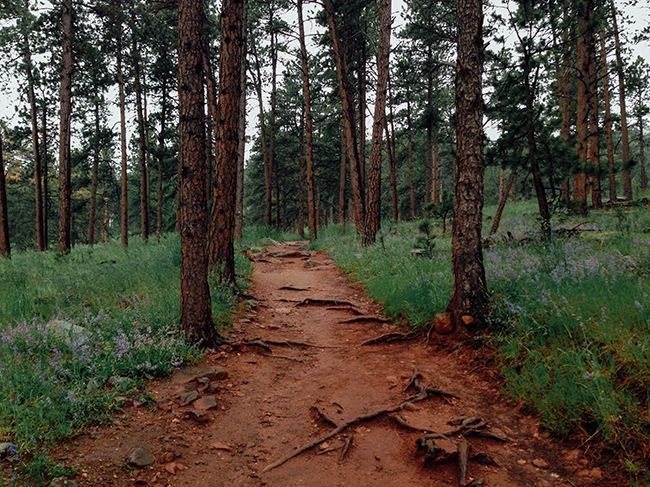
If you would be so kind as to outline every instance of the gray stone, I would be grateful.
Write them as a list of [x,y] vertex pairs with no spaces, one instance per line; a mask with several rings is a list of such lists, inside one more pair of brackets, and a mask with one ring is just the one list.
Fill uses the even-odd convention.
[[154,463],[154,458],[152,454],[147,450],[141,447],[134,447],[128,454],[126,458],[126,462],[132,466],[140,468],[148,466]]
[[55,337],[70,346],[75,345],[87,345],[92,339],[92,333],[86,329],[82,327],[63,320],[53,320],[46,325],[48,329],[52,331]]
[[78,487],[78,484],[76,482],[63,478],[55,478],[50,482],[49,487]]
[[199,396],[197,391],[191,391],[180,395],[181,406],[185,406],[191,403],[196,400]]
[[262,245],[279,246],[281,245],[281,243],[271,238],[264,238],[260,241]]
[[[187,368],[182,371],[182,375],[186,377],[186,381],[195,380],[202,378],[206,378],[210,381],[224,380],[228,377],[228,373],[223,367],[217,366],[199,366]],[[178,384],[181,380],[179,376],[178,382],[174,381]]]
[[11,453],[11,447],[16,448],[14,447],[16,446],[11,443],[7,442],[4,442],[0,443],[0,459],[4,458],[5,457]]
[[125,392],[135,387],[135,382],[132,378],[117,376],[113,376],[109,378],[108,383],[112,386],[117,390],[121,392]]

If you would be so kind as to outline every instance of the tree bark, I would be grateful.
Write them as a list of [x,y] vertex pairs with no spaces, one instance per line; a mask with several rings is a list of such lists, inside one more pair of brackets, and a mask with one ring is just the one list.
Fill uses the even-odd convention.
[[258,55],[256,49],[256,44],[254,41],[251,46],[253,56],[255,60],[256,74],[253,80],[258,98],[260,127],[262,147],[265,181],[265,223],[267,227],[271,227],[272,223],[272,190],[273,176],[266,134],[266,126],[262,90],[262,86],[261,69]]
[[439,129],[436,128],[434,133],[433,146],[433,166],[432,164],[433,172],[432,182],[433,186],[433,196],[432,201],[436,204],[440,204],[440,189],[439,166]]
[[217,132],[217,127],[215,122],[217,118],[218,103],[217,94],[217,89],[207,47],[204,45],[202,52],[202,58],[203,68],[206,84],[208,115],[206,147],[206,169],[207,173],[206,182],[206,197],[209,202],[212,198],[212,144],[213,136],[216,142]]
[[[570,137],[571,123],[571,52],[569,44],[569,29],[568,25],[564,28],[563,35],[563,69],[561,79],[558,72],[558,89],[562,88],[559,94],[560,102],[560,108],[562,115],[562,122],[561,133],[568,145]],[[561,192],[561,199],[567,203],[570,199],[570,183],[568,178],[563,181]],[[566,4],[563,14],[565,23],[567,21],[568,14]]]
[[24,27],[23,37],[24,41],[24,59],[28,85],[28,95],[30,107],[32,142],[34,161],[35,201],[35,226],[36,248],[41,251],[45,250],[43,223],[44,218],[43,213],[43,204],[41,180],[41,165],[42,167],[41,151],[39,145],[38,118],[32,67],[31,50],[28,35],[26,31],[27,27]]
[[205,187],[206,170],[205,157],[205,147],[206,143],[202,59],[203,5],[200,0],[179,0],[179,130],[180,138],[179,167],[180,179],[179,183],[181,250],[181,282],[180,329],[190,342],[210,346],[216,335],[212,319],[210,291],[208,283],[208,262],[206,250],[207,224],[206,217],[207,205]]
[[126,131],[125,96],[124,81],[122,67],[122,27],[120,24],[118,33],[116,55],[116,75],[118,86],[119,98],[121,141],[121,244],[125,249],[128,245],[128,204],[127,149]]
[[610,6],[614,33],[616,62],[619,84],[619,99],[621,123],[622,165],[623,163],[623,187],[624,197],[631,201],[632,199],[632,189],[631,174],[629,166],[630,159],[629,138],[627,120],[625,86],[619,32],[617,23],[616,12],[616,8],[613,0],[610,0]]
[[145,138],[145,128],[143,111],[142,92],[142,86],[140,72],[140,65],[137,38],[137,34],[134,27],[132,35],[132,54],[134,66],[134,84],[136,99],[136,108],[138,132],[139,165],[140,171],[140,195],[141,229],[143,243],[147,243],[149,234],[149,217],[147,201],[147,174]]
[[483,114],[482,91],[483,56],[483,36],[482,32],[483,16],[481,0],[457,0],[458,48],[455,82],[456,91],[457,155],[455,174],[455,195],[452,234],[452,259],[453,291],[447,310],[456,324],[460,324],[463,316],[468,315],[481,324],[488,302],[482,251],[482,239],[483,177],[484,172],[483,155]]
[[313,241],[317,239],[317,231],[315,213],[316,213],[314,195],[314,167],[313,144],[313,126],[311,108],[310,81],[309,80],[308,61],[302,11],[302,0],[298,0],[297,4],[300,46],[303,84],[304,110],[305,125],[306,155],[307,191],[307,209],[310,240]]
[[5,176],[5,168],[3,154],[3,136],[0,130],[0,256],[10,257],[10,244],[8,220],[7,198]]
[[615,202],[617,199],[616,176],[614,170],[614,153],[613,136],[610,93],[609,86],[609,74],[607,64],[607,58],[606,45],[602,26],[599,32],[601,52],[603,91],[605,114],[605,121],[607,144],[607,153],[609,176],[609,196],[610,202]]
[[[433,193],[432,189],[434,184],[433,177],[433,166],[434,152],[432,112],[433,110],[433,73],[429,70],[427,77],[427,109],[426,142],[427,149],[426,154],[425,169],[426,173],[425,180],[425,192],[424,201],[425,205],[431,202],[431,197]],[[431,58],[431,49],[429,49],[429,58]]]
[[43,243],[44,249],[48,249],[49,245],[48,224],[49,206],[50,208],[49,195],[49,183],[48,179],[49,173],[48,165],[49,155],[48,151],[47,108],[47,104],[43,102],[42,115],[42,142],[40,147],[42,167],[42,178],[43,182],[42,186],[43,200]]
[[598,173],[598,169],[600,164],[600,136],[598,110],[598,72],[596,64],[596,57],[595,40],[592,32],[590,30],[588,39],[589,73],[590,84],[589,111],[590,115],[589,124],[588,155],[589,162],[596,168],[596,173],[590,177],[592,189],[592,206],[597,209],[602,208],[602,201],[600,177]]
[[241,74],[240,79],[241,89],[238,134],[237,186],[236,187],[235,233],[234,237],[236,242],[241,242],[243,235],[244,211],[244,182],[245,160],[246,128],[247,78],[247,46],[248,40],[247,17],[246,9],[244,9],[242,24]]
[[100,154],[100,126],[99,103],[99,98],[96,92],[94,102],[95,130],[94,152],[93,155],[92,182],[90,201],[89,222],[88,231],[88,245],[92,247],[94,245],[95,233],[95,224],[96,206],[98,183],[98,170]]
[[[391,199],[392,205],[393,221],[396,222],[399,220],[399,214],[397,188],[396,168],[395,157],[395,148],[393,144],[394,136],[394,132],[392,133],[393,137],[391,137],[388,121],[386,116],[385,121],[385,131],[387,144],[386,144],[389,161],[389,171],[391,191]],[[391,125],[392,123],[392,115],[391,117]]]
[[[359,120],[359,165],[360,183],[364,196],[366,192],[366,156],[367,145],[366,132],[367,86],[366,72],[367,54],[366,44],[363,40],[361,44],[358,72]],[[345,50],[343,55],[345,56]]]
[[275,210],[275,228],[280,229],[280,208],[279,173],[275,156],[275,145],[277,92],[277,60],[276,37],[274,22],[274,1],[272,0],[270,6],[270,18],[269,25],[271,37],[270,41],[271,62],[272,66],[271,89],[270,127],[269,142],[269,162],[273,177],[273,181],[275,188],[276,203]]
[[242,34],[245,0],[224,0],[221,19],[221,37],[219,77],[219,97],[217,121],[218,135],[215,148],[216,156],[215,172],[211,216],[211,223],[209,244],[210,267],[218,263],[223,264],[221,271],[221,281],[235,287],[236,281],[234,258],[234,224],[236,197],[236,186],[239,139],[238,133],[241,90],[242,48]]
[[490,231],[490,236],[495,234],[498,230],[503,211],[509,194],[514,185],[516,178],[517,167],[513,167],[507,186],[504,192],[502,192],[496,214],[494,218],[493,225]]
[[592,0],[587,0],[580,15],[578,27],[578,43],[577,54],[578,58],[577,69],[577,108],[576,131],[576,154],[580,156],[583,168],[580,173],[574,175],[574,192],[573,197],[579,211],[586,211],[586,176],[584,172],[584,167],[587,161],[588,130],[589,122],[589,96],[590,92],[589,87],[590,82],[589,73],[589,59],[587,47],[587,32],[592,4]]
[[342,129],[341,146],[339,180],[339,198],[338,221],[342,232],[344,230],[346,221],[346,179],[347,157],[347,152],[345,142],[345,134],[344,129]]
[[646,175],[645,160],[645,152],[643,115],[640,114],[638,118],[639,130],[639,162],[641,171],[640,175],[641,181],[641,190],[644,191],[647,189]]
[[[391,0],[377,0],[379,16],[379,46],[377,60],[378,74],[371,146],[370,163],[368,178],[368,200],[365,225],[362,242],[364,246],[375,242],[377,232],[381,226],[381,176],[383,137],[384,125],[387,133],[386,106],[389,69],[391,10]],[[390,140],[387,136],[386,145],[390,146]]]
[[412,130],[410,85],[407,84],[406,90],[407,102],[407,121],[408,143],[408,155],[409,187],[411,220],[415,220],[416,215],[415,206],[415,196],[413,172],[413,151]]
[[337,69],[340,96],[341,98],[343,119],[348,157],[350,164],[351,181],[354,206],[355,221],[358,234],[363,235],[363,228],[365,221],[365,201],[358,149],[354,106],[350,89],[346,64],[340,39],[334,15],[334,6],[331,0],[323,0],[333,46],[334,56]]
[[108,243],[108,236],[107,229],[109,221],[108,199],[104,193],[102,196],[103,206],[103,217],[101,222],[100,231],[100,235],[101,243]]
[[60,102],[60,137],[59,160],[59,230],[57,251],[61,254],[67,254],[71,247],[71,133],[71,102],[72,92],[71,87],[73,60],[72,55],[72,0],[63,0],[62,5],[62,30],[63,34],[62,45],[62,60]]
[[166,81],[163,81],[161,89],[161,112],[160,131],[158,140],[159,152],[158,163],[157,194],[157,213],[156,236],[157,241],[159,241],[162,233],[163,201],[163,163],[165,152],[166,123],[167,107],[168,103],[167,100],[168,94]]

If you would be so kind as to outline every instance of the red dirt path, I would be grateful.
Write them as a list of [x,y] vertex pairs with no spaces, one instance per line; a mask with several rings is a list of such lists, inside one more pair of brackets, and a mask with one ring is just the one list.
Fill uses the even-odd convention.
[[[342,464],[338,463],[341,450],[320,455],[318,446],[263,474],[262,468],[332,429],[313,409],[315,405],[339,423],[369,412],[398,405],[414,391],[403,392],[416,367],[423,376],[421,382],[456,394],[460,399],[429,398],[400,413],[411,424],[440,431],[450,430],[447,421],[457,416],[478,416],[513,441],[505,444],[482,438],[467,438],[474,452],[488,452],[497,465],[484,466],[470,461],[469,479],[482,478],[489,487],[622,485],[593,469],[580,453],[553,442],[534,419],[521,413],[501,397],[497,379],[490,379],[489,370],[472,362],[475,351],[464,349],[453,353],[434,333],[425,344],[423,340],[357,347],[358,343],[395,329],[392,325],[373,322],[340,323],[355,316],[348,310],[322,305],[295,306],[305,298],[347,301],[365,315],[378,316],[379,307],[353,286],[325,254],[312,252],[306,257],[282,258],[278,252],[299,251],[299,242],[268,248],[269,252],[257,256],[250,293],[258,300],[255,307],[238,312],[230,337],[236,339],[292,340],[317,345],[309,348],[274,346],[272,355],[256,347],[208,354],[205,364],[225,366],[230,376],[218,384],[217,409],[209,412],[209,422],[200,424],[187,416],[192,406],[180,407],[178,397],[185,390],[171,379],[151,381],[147,388],[158,400],[171,399],[175,402],[169,411],[127,406],[116,427],[96,427],[61,446],[52,456],[80,466],[74,479],[79,485],[224,487],[229,486],[319,487],[344,486],[458,486],[458,467],[455,463],[424,469],[422,456],[416,457],[416,441],[423,433],[407,431],[385,417],[351,428],[352,444]],[[156,463],[139,471],[125,468],[125,456],[136,445],[153,452]],[[171,463],[162,463],[164,450],[171,448],[181,455]],[[325,442],[329,447],[343,443],[343,434]],[[279,289],[288,286],[299,290]]]

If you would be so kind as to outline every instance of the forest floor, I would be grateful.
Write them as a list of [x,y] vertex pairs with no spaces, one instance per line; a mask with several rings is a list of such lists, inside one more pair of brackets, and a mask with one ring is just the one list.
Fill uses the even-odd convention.
[[[442,433],[454,429],[447,422],[458,417],[478,417],[487,423],[485,430],[508,438],[507,442],[467,435],[471,455],[487,453],[469,461],[467,482],[480,478],[489,487],[625,485],[625,481],[592,464],[576,447],[554,441],[534,419],[502,397],[500,380],[489,355],[464,346],[451,351],[461,337],[429,335],[416,340],[360,346],[362,342],[386,333],[403,331],[381,319],[380,307],[368,299],[361,288],[351,287],[346,277],[326,254],[299,250],[303,242],[288,242],[254,256],[255,267],[250,290],[252,305],[235,315],[229,338],[243,341],[257,339],[300,342],[308,345],[270,345],[272,353],[256,346],[238,346],[207,354],[205,362],[190,371],[177,371],[172,378],[148,382],[149,394],[158,400],[151,408],[130,400],[111,426],[96,426],[60,445],[50,458],[80,467],[73,479],[78,485],[223,487],[228,486],[352,486],[455,486],[459,484],[459,462],[424,466],[424,454],[418,455],[416,442],[425,433],[400,426],[393,417],[398,415],[410,425]],[[270,470],[262,471],[269,465],[349,421],[375,411],[397,408],[418,391],[414,386],[405,391],[417,368],[420,383],[458,396],[437,395],[406,405],[403,409],[351,424],[340,433]],[[128,453],[138,447],[153,454],[154,463],[136,470],[125,461]],[[197,381],[206,367],[223,366],[229,377],[216,382]],[[453,450],[463,437],[451,434],[448,441],[436,441],[444,449]],[[183,406],[181,396],[195,388],[200,400]],[[344,445],[347,439],[350,446],[341,461],[343,448],[326,451]],[[210,395],[216,399],[216,407],[210,406]]]

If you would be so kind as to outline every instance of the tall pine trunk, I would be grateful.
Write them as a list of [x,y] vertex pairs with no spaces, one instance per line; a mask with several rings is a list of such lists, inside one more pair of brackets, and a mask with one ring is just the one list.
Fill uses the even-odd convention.
[[313,144],[313,126],[311,108],[311,100],[307,53],[302,11],[302,0],[298,0],[297,5],[299,33],[303,86],[305,130],[305,138],[307,185],[307,208],[309,232],[311,241],[317,240],[316,214],[314,188],[314,167]]
[[49,172],[48,163],[49,159],[48,144],[47,111],[47,105],[44,101],[42,111],[42,142],[40,146],[41,151],[42,171],[42,176],[43,182],[42,186],[43,200],[43,243],[44,249],[48,249],[49,245],[48,224],[48,218],[50,205],[49,196]]
[[621,134],[623,174],[623,191],[625,199],[632,200],[632,189],[631,174],[629,166],[630,158],[629,137],[627,119],[625,87],[621,49],[619,33],[616,14],[616,8],[613,0],[610,0],[610,6],[614,33],[616,62],[619,85],[619,100],[620,112]]
[[122,67],[122,45],[123,29],[120,24],[118,34],[116,56],[116,76],[118,85],[119,99],[120,123],[121,157],[121,244],[125,249],[128,245],[128,187],[127,166],[128,162],[127,157],[126,124],[125,103],[125,91]]
[[347,152],[345,142],[345,134],[343,128],[341,135],[340,169],[339,172],[339,197],[338,218],[338,222],[342,231],[344,230],[346,221],[346,179],[347,157]]
[[336,22],[332,0],[323,0],[332,41],[342,107],[342,111],[348,157],[350,164],[351,181],[354,206],[355,221],[358,234],[363,235],[363,229],[365,221],[365,200],[357,142],[355,111],[352,96],[349,85],[347,64],[343,53],[343,49]]
[[136,99],[136,106],[138,133],[139,165],[140,171],[140,195],[141,229],[143,243],[147,243],[149,234],[149,216],[147,200],[147,177],[145,124],[144,117],[142,95],[142,87],[140,71],[140,64],[137,40],[137,34],[134,29],[132,36],[132,54],[134,65],[134,83]]
[[238,140],[237,182],[236,188],[235,241],[241,242],[243,235],[244,209],[244,182],[245,160],[246,128],[247,78],[247,46],[248,40],[247,17],[246,9],[244,9],[242,24],[241,74],[240,79],[241,89],[239,113]]
[[589,62],[589,72],[590,84],[589,89],[590,93],[589,102],[589,128],[588,151],[588,158],[590,162],[595,168],[595,174],[590,177],[592,190],[592,204],[594,208],[602,208],[602,199],[600,177],[598,174],[598,170],[600,163],[600,136],[598,110],[598,72],[596,62],[595,38],[590,30],[588,40]]
[[585,167],[587,160],[588,131],[589,123],[589,97],[590,93],[589,86],[590,82],[589,73],[589,59],[587,45],[587,31],[590,20],[590,14],[592,6],[591,0],[587,0],[580,15],[578,27],[577,66],[577,108],[576,131],[576,154],[580,157],[582,166],[580,172],[574,175],[574,187],[573,198],[578,210],[586,211],[586,182]]
[[457,155],[454,181],[455,185],[452,238],[452,259],[453,291],[446,311],[451,313],[453,323],[457,325],[463,322],[482,321],[488,301],[483,260],[482,239],[483,177],[484,172],[483,155],[483,110],[482,93],[483,51],[484,47],[482,30],[483,16],[481,0],[457,0],[458,54],[455,81],[456,93]]
[[202,60],[202,35],[204,22],[203,5],[200,0],[179,0],[179,90],[179,132],[180,136],[179,169],[180,231],[181,235],[180,318],[180,329],[190,342],[212,347],[216,336],[212,318],[210,291],[208,283],[208,260],[206,244],[207,232],[205,180],[206,176],[205,151],[206,144]]
[[72,52],[72,0],[63,0],[62,5],[62,29],[63,33],[62,46],[62,61],[60,103],[60,135],[59,158],[59,230],[57,251],[61,254],[69,253],[71,246],[71,124],[72,70],[73,65]]
[[96,206],[98,183],[98,170],[100,154],[100,126],[99,103],[99,98],[97,92],[94,101],[95,133],[92,174],[92,181],[90,201],[89,221],[88,232],[88,245],[93,247],[95,236],[95,224]]
[[603,91],[605,114],[605,120],[607,147],[607,155],[609,175],[609,196],[610,202],[615,202],[617,198],[616,177],[614,169],[614,155],[613,134],[611,108],[611,102],[609,84],[609,73],[607,65],[607,57],[606,46],[604,37],[603,28],[601,27],[599,34],[600,39],[601,55]]
[[162,93],[161,106],[161,112],[160,131],[158,140],[159,152],[158,160],[157,191],[157,214],[156,235],[157,241],[159,241],[162,233],[163,203],[163,163],[166,150],[165,145],[166,128],[168,99],[167,84],[164,80],[161,89]]
[[645,154],[644,131],[644,126],[643,115],[639,114],[638,120],[639,130],[639,157],[641,185],[641,190],[644,191],[647,189],[646,175],[645,160]]
[[406,88],[407,104],[407,121],[408,143],[408,162],[409,184],[410,208],[411,220],[414,220],[416,216],[415,205],[415,196],[413,170],[413,145],[411,111],[411,97],[409,84],[408,83]]
[[[562,48],[563,55],[562,64],[562,76],[558,71],[558,87],[562,119],[561,134],[568,145],[569,144],[571,125],[571,51],[569,43],[569,27],[568,25],[563,29]],[[561,199],[567,203],[570,199],[570,183],[568,178],[563,181],[561,191]],[[567,4],[565,1],[563,16],[563,20],[566,24],[568,15],[567,8]]]
[[223,264],[221,271],[221,281],[236,286],[234,258],[234,222],[235,212],[237,167],[239,143],[238,131],[241,90],[242,48],[242,32],[245,0],[224,0],[221,22],[221,37],[219,77],[219,97],[217,121],[218,135],[215,148],[216,156],[215,172],[211,216],[211,223],[209,244],[210,265]]
[[269,27],[271,31],[270,48],[272,69],[271,84],[270,131],[269,136],[269,164],[272,174],[272,178],[275,188],[275,228],[280,229],[280,195],[279,186],[280,188],[278,165],[275,155],[275,144],[277,91],[277,60],[276,37],[274,22],[274,2],[272,1],[270,5],[270,18]]
[[3,136],[0,130],[0,256],[6,257],[10,257],[10,245],[8,219],[7,198],[5,176],[5,170],[3,154]]
[[[390,42],[391,12],[391,0],[377,0],[379,16],[379,46],[377,60],[378,74],[371,145],[370,164],[368,178],[368,200],[365,225],[362,242],[364,246],[375,242],[377,232],[381,226],[381,177],[382,155],[384,125],[387,127],[386,116],[386,108],[389,68]],[[390,145],[390,141],[387,137],[387,145]]]

